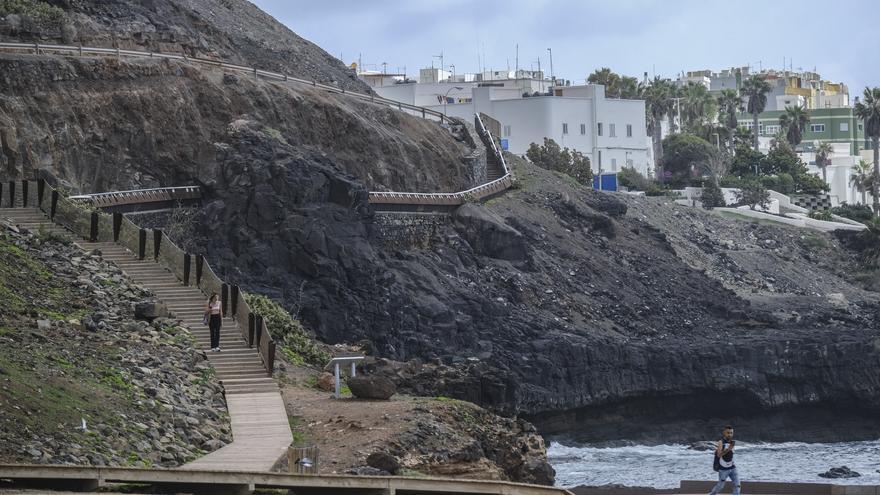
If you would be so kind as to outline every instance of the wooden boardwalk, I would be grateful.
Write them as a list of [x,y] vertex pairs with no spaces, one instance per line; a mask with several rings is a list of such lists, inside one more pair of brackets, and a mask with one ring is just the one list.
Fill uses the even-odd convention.
[[[75,240],[76,244],[85,251],[100,250],[104,259],[114,263],[136,283],[154,293],[194,336],[197,346],[206,353],[224,389],[232,427],[233,443],[180,468],[194,470],[269,472],[293,440],[290,426],[278,385],[267,373],[258,351],[248,347],[234,319],[225,317],[221,334],[221,352],[211,352],[209,330],[202,322],[206,298],[199,288],[183,285],[173,273],[149,258],[140,261],[133,253],[116,243]],[[1,208],[0,217],[33,231],[50,231],[57,234],[67,232],[52,222],[40,211],[34,208]]]

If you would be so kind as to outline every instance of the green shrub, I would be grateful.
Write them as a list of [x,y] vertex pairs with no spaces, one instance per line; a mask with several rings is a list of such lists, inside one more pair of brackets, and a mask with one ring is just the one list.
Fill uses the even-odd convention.
[[736,194],[737,204],[748,205],[751,210],[756,210],[759,205],[762,209],[766,209],[770,201],[770,194],[760,182],[755,180],[744,184],[740,190]]
[[46,28],[59,28],[65,16],[65,12],[60,8],[42,1],[34,0],[0,0],[0,17],[4,17],[11,14],[16,14],[28,21],[39,27]]
[[815,210],[808,213],[808,217],[812,219],[826,221],[833,221],[832,212],[825,210]]
[[726,206],[723,193],[719,186],[713,181],[709,180],[703,188],[701,196],[701,201],[703,208],[708,209]]
[[581,184],[590,186],[592,182],[592,173],[589,158],[578,151],[560,147],[553,139],[544,138],[542,146],[532,142],[525,154],[534,164],[542,168],[567,174]]
[[324,366],[330,358],[329,354],[319,347],[308,332],[303,328],[299,321],[295,320],[283,307],[265,296],[245,293],[245,299],[252,311],[257,314],[262,315],[281,353],[293,364],[309,364],[317,366]]
[[873,217],[872,209],[867,205],[851,205],[845,202],[840,204],[840,206],[832,208],[830,212],[841,217],[861,222],[869,222]]
[[634,168],[630,167],[624,167],[617,175],[618,185],[634,191],[647,191],[652,188],[659,189],[659,187],[656,182],[646,177]]

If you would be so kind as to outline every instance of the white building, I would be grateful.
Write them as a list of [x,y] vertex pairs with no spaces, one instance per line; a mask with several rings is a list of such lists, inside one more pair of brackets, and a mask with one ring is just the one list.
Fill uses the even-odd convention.
[[[593,171],[616,172],[628,165],[647,175],[650,167],[650,141],[646,129],[644,100],[606,99],[602,85],[570,86],[552,86],[550,81],[542,78],[485,80],[486,74],[482,74],[483,82],[408,83],[374,88],[378,95],[393,100],[429,108],[468,120],[479,111],[499,121],[502,127],[501,143],[511,152],[524,155],[531,143],[541,144],[544,138],[551,138],[561,146],[579,151],[590,158]],[[514,75],[543,75],[515,73]],[[525,96],[536,93],[540,96]]]

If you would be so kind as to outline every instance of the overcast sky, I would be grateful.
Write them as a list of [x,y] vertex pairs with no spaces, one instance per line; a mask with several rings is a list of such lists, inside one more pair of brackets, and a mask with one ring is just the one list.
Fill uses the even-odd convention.
[[644,72],[672,77],[683,71],[708,68],[715,70],[737,66],[776,68],[793,64],[794,69],[815,69],[826,79],[847,83],[852,96],[858,95],[866,85],[880,86],[880,31],[876,7],[868,0],[846,0],[827,2],[776,0],[738,0],[734,1],[696,0],[541,1],[493,0],[423,0],[367,2],[360,0],[295,1],[283,0],[257,0],[253,2],[299,34],[349,64],[360,56],[366,69],[380,69],[386,61],[389,73],[405,66],[408,74],[417,76],[419,68],[441,64],[431,56],[443,53],[446,67],[454,63],[456,73],[477,72],[484,57],[486,69],[514,68],[518,42],[520,68],[543,68],[549,76],[549,48],[552,48],[554,74],[581,84],[593,69],[604,66],[627,75],[641,77]]

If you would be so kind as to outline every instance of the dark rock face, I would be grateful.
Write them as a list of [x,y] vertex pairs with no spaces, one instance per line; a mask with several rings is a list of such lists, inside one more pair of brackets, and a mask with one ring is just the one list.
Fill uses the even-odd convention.
[[348,379],[347,383],[353,395],[358,398],[367,399],[389,400],[396,392],[396,386],[394,382],[382,376],[364,375],[359,375]]
[[522,234],[506,224],[503,220],[483,207],[479,205],[469,203],[461,206],[455,212],[453,216],[458,232],[464,237],[475,253],[493,258],[515,261],[523,261],[527,254],[526,244]]
[[396,457],[384,452],[374,452],[367,457],[366,462],[368,466],[388,472],[388,473],[395,474],[401,467],[400,462]]
[[73,2],[57,2],[65,11],[64,19],[43,25],[22,21],[21,16],[12,15],[0,20],[0,40],[50,43],[54,41],[67,44],[186,54],[187,56],[214,59],[219,58],[239,65],[286,73],[300,78],[332,84],[351,90],[367,93],[370,89],[343,63],[312,43],[302,38],[246,0],[152,0],[148,2],[129,0],[108,2],[99,0],[85,0]]
[[824,473],[820,473],[818,476],[825,478],[834,479],[851,478],[860,477],[861,474],[852,470],[845,466],[841,466],[830,469]]

